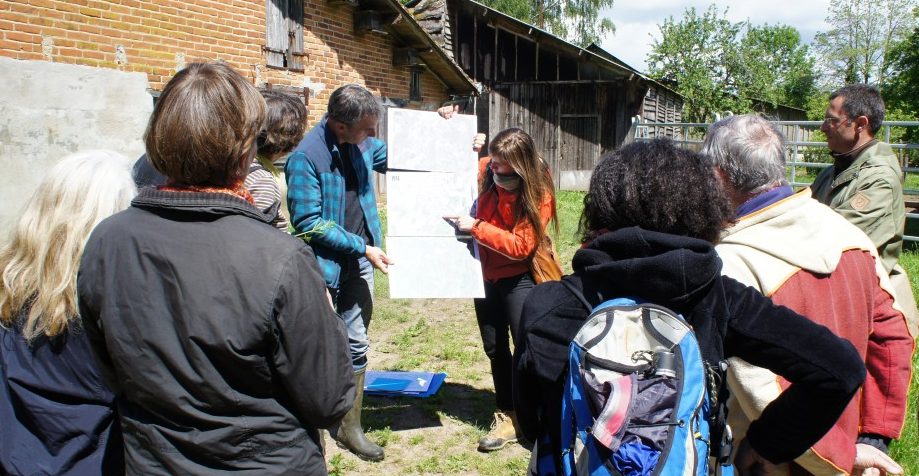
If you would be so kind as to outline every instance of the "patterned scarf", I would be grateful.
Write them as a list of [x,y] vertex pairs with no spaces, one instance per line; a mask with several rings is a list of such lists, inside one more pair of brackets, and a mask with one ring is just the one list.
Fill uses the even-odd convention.
[[157,190],[172,192],[203,193],[220,193],[229,194],[245,200],[251,204],[255,204],[253,197],[244,186],[242,182],[236,184],[229,187],[199,186],[200,185],[182,185],[170,182],[164,185],[158,186]]

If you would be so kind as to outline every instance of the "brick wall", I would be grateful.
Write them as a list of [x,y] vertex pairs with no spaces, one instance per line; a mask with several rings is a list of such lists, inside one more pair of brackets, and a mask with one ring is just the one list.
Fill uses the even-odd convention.
[[[265,83],[309,88],[315,92],[310,100],[310,123],[315,123],[324,113],[329,94],[336,88],[347,83],[362,83],[376,95],[408,100],[410,71],[391,66],[392,38],[372,32],[358,37],[353,34],[353,7],[330,5],[328,0],[305,0],[304,33],[305,66],[303,74],[267,68],[262,50],[265,40],[266,0],[3,0],[0,4],[0,55],[14,58],[71,63],[147,73],[152,90],[161,90],[165,82],[186,63],[205,60],[224,60],[259,86]],[[422,101],[413,106],[428,108],[438,105],[447,97],[446,89],[429,71],[422,73]]]

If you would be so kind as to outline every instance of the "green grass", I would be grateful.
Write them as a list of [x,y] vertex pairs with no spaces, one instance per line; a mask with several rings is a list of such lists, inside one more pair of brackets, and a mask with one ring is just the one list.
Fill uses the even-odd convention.
[[354,469],[355,465],[354,462],[345,457],[341,454],[337,454],[330,458],[328,465],[329,466],[328,470],[329,476],[344,476]]
[[577,233],[578,223],[583,205],[583,201],[584,193],[580,192],[566,191],[559,191],[556,196],[557,200],[557,207],[559,231],[558,236],[553,236],[559,255],[560,260],[566,273],[571,273],[571,259],[580,245],[580,238]]
[[[910,389],[909,400],[909,406],[906,416],[906,421],[900,438],[891,445],[890,454],[904,469],[904,475],[919,475],[919,422],[917,422],[917,415],[919,400],[919,353],[915,353],[913,363],[913,378]],[[900,264],[907,272],[910,277],[911,285],[914,295],[919,296],[919,250],[912,249],[904,252],[900,259]]]
[[369,439],[370,439],[380,446],[385,448],[392,443],[398,442],[401,438],[388,426],[383,428],[369,431],[366,433]]

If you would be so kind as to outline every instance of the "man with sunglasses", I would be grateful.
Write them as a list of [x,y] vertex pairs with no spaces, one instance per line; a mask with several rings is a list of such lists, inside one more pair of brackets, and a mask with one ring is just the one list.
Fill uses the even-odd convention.
[[831,94],[821,130],[826,134],[828,147],[834,160],[833,166],[822,170],[811,187],[814,198],[831,207],[865,232],[877,247],[885,269],[890,273],[896,265],[901,252],[905,220],[901,169],[891,147],[875,138],[885,115],[884,102],[876,89],[863,83],[844,87]]
[[899,302],[904,308],[912,335],[916,337],[917,310],[907,275],[897,263],[902,250],[905,221],[905,210],[902,183],[902,171],[890,145],[875,139],[885,117],[885,105],[877,89],[864,83],[846,86],[832,93],[821,129],[827,136],[827,143],[834,161],[833,165],[821,171],[811,186],[813,197],[832,208],[867,234],[877,248],[884,268],[888,272]]

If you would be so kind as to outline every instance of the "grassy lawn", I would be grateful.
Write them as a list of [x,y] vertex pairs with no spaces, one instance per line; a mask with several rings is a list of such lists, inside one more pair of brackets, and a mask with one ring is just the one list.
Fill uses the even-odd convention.
[[[900,439],[891,446],[890,455],[902,465],[906,475],[919,475],[919,428],[917,428],[917,416],[919,400],[919,353],[914,354],[912,382],[910,389],[909,406],[905,425]],[[909,276],[914,294],[919,296],[919,249],[915,248],[905,252],[901,257],[900,264],[906,269]]]
[[[372,438],[386,448],[386,460],[380,463],[367,463],[339,449],[327,438],[327,462],[332,475],[362,474],[370,475],[411,474],[516,475],[525,474],[530,451],[520,445],[511,445],[495,453],[483,454],[476,450],[477,440],[488,431],[495,402],[488,363],[482,349],[471,300],[446,300],[442,299],[402,300],[388,299],[388,282],[385,275],[377,273],[375,310],[370,332],[371,340],[370,369],[445,371],[449,375],[439,394],[426,399],[367,397],[365,401],[364,424]],[[910,408],[901,440],[893,444],[891,454],[905,469],[907,475],[919,475],[919,435],[916,418],[916,403],[919,398],[919,362],[914,361],[914,380],[911,389]],[[558,196],[559,229],[556,242],[565,271],[570,273],[570,261],[579,244],[576,232],[583,194],[575,192],[560,192]],[[900,261],[910,273],[914,290],[919,294],[919,251],[908,251]]]

